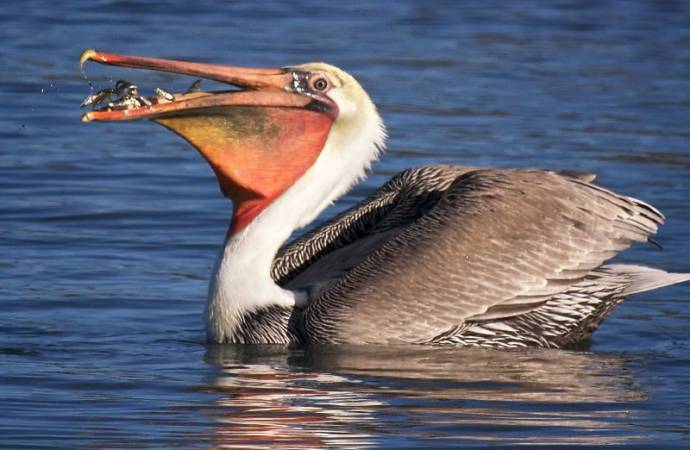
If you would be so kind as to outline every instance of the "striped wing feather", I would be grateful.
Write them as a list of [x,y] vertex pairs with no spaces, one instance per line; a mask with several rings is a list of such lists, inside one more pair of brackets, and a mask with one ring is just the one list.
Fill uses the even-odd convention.
[[370,197],[285,246],[280,250],[273,263],[272,276],[279,284],[293,283],[290,287],[294,289],[294,278],[331,253],[347,247],[367,237],[397,229],[408,225],[425,212],[425,206],[432,205],[459,175],[475,169],[471,167],[454,165],[433,165],[404,171],[393,177]]

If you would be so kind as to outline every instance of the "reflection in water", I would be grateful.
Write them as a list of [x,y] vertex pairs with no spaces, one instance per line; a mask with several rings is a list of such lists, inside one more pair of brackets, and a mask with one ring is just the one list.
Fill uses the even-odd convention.
[[218,346],[209,350],[208,359],[222,366],[224,374],[213,382],[211,390],[222,394],[214,418],[218,424],[216,441],[218,445],[227,448],[322,448],[326,446],[338,448],[363,448],[373,444],[371,437],[356,428],[372,420],[371,409],[382,405],[370,399],[367,395],[336,387],[351,382],[341,376],[295,370],[286,367],[286,352],[278,346],[276,354],[265,353],[266,347],[247,347]]
[[485,350],[418,347],[399,348],[335,346],[286,350],[280,347],[224,345],[209,347],[206,360],[222,368],[222,374],[210,383],[210,390],[221,395],[211,413],[213,421],[218,424],[214,442],[222,448],[364,448],[392,438],[382,430],[396,429],[402,447],[407,439],[417,439],[426,432],[441,448],[457,441],[490,441],[504,443],[560,444],[573,443],[596,444],[623,442],[643,438],[628,422],[640,414],[635,404],[644,398],[627,371],[624,358],[589,353],[546,350],[511,352]]

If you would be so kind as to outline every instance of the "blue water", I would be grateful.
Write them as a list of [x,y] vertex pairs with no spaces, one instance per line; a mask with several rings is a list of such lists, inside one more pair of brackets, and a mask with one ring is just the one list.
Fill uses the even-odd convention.
[[[286,350],[280,347],[209,346],[204,343],[201,315],[214,256],[225,234],[231,206],[220,194],[211,171],[183,141],[151,123],[82,125],[78,105],[90,90],[77,67],[77,57],[87,46],[114,52],[253,66],[279,66],[322,59],[356,74],[379,107],[390,133],[389,149],[370,177],[328,211],[329,215],[355,204],[398,170],[434,162],[476,165],[563,168],[597,172],[602,185],[655,204],[669,219],[656,238],[664,250],[646,244],[625,253],[619,260],[690,273],[690,4],[686,2],[492,2],[337,2],[311,1],[227,3],[202,1],[150,2],[95,0],[88,2],[4,1],[0,10],[0,448],[230,448],[503,447],[526,444],[688,448],[690,438],[690,284],[635,296],[618,308],[595,335],[589,350],[505,352],[430,348],[322,348]],[[112,79],[127,78],[146,89],[184,90],[190,79],[90,65],[86,70],[96,88],[109,87]]]

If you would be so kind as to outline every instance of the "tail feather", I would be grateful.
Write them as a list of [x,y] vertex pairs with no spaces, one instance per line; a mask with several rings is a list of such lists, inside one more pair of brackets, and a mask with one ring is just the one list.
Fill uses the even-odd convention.
[[662,270],[642,266],[617,264],[604,266],[600,269],[615,275],[621,275],[630,278],[631,282],[626,287],[622,294],[626,296],[688,281],[690,281],[690,273],[669,273]]
[[581,281],[573,285],[567,290],[552,296],[544,303],[527,312],[505,317],[486,320],[468,320],[433,339],[432,343],[503,348],[533,346],[567,348],[579,348],[587,340],[609,313],[629,295],[647,291],[683,282],[690,281],[690,273],[669,273],[662,270],[633,265],[616,264],[603,266],[591,272]]

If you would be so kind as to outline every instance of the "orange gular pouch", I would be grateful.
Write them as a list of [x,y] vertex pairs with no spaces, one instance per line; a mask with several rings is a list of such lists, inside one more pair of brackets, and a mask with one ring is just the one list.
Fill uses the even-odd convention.
[[213,108],[206,108],[195,111],[186,111],[182,114],[159,117],[152,120],[168,128],[188,141],[202,154],[215,172],[223,194],[233,200],[234,208],[230,234],[240,231],[279,196],[300,178],[316,161],[325,144],[332,122],[328,115],[301,108],[265,106],[221,106]]

